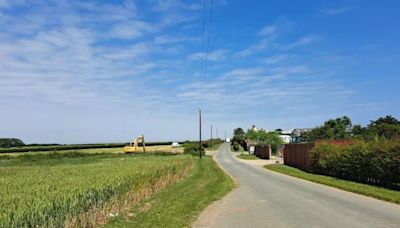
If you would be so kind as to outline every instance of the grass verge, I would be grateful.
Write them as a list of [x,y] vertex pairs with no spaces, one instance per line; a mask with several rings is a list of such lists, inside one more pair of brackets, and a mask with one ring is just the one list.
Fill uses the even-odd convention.
[[400,204],[400,191],[397,191],[369,185],[341,179],[336,178],[328,176],[314,174],[303,171],[296,168],[291,167],[284,165],[278,164],[274,164],[265,166],[265,168],[273,171],[296,177],[310,181],[334,187],[344,190],[364,195],[391,202],[395,203]]
[[234,188],[235,183],[226,173],[221,170],[211,157],[207,156],[200,160],[194,161],[194,166],[190,174],[181,181],[171,185],[167,188],[155,194],[143,201],[126,213],[120,216],[113,218],[105,227],[189,227],[197,218],[200,213],[211,203],[221,198]]
[[257,157],[258,156],[247,154],[240,154],[235,157],[237,157],[241,159],[250,160],[257,160],[261,159]]

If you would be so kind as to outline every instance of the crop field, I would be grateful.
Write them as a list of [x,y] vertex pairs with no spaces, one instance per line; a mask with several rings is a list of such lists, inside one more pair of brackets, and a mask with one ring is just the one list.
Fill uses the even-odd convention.
[[102,153],[101,154],[80,152],[62,153],[55,153],[13,156],[0,156],[0,227],[73,227],[92,226],[105,223],[109,218],[131,207],[145,196],[149,195],[182,178],[190,171],[193,165],[193,157],[186,155],[164,156],[157,156],[149,154],[129,155],[124,154]]
[[[105,153],[123,153],[123,147],[116,147],[112,148],[97,148],[87,149],[83,149],[63,150],[57,152],[59,153],[77,153],[75,152],[84,153],[94,154]],[[155,153],[159,152],[166,153],[182,153],[183,151],[183,147],[180,147],[174,148],[170,145],[156,145],[154,146],[146,146],[146,152],[151,153]],[[19,152],[17,153],[13,152],[11,153],[0,153],[0,157],[3,156],[18,156],[32,154],[32,152]],[[34,152],[35,155],[44,154],[54,153],[54,151],[49,150],[51,151],[42,151]]]

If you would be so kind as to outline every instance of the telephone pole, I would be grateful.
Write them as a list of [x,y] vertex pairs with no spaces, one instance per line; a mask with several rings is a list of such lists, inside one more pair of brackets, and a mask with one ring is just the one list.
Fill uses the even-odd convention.
[[201,113],[201,109],[199,109],[199,157],[201,160],[202,156],[202,137],[201,139],[202,127]]
[[218,128],[216,128],[216,137],[218,140]]
[[224,140],[225,142],[226,140],[226,130],[225,128],[225,132],[224,137],[225,135]]
[[211,142],[213,138],[213,126],[211,124]]

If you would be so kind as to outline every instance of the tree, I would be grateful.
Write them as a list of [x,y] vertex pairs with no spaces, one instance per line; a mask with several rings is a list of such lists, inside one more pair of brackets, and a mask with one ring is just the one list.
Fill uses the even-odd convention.
[[389,139],[400,138],[400,121],[393,117],[389,115],[389,116],[378,118],[377,120],[373,121],[370,122],[367,127],[367,133],[364,138],[370,139],[372,137],[383,137]]
[[15,138],[0,138],[0,147],[16,147],[23,146],[25,145],[23,141],[19,139]]
[[334,119],[331,119],[325,122],[323,126],[317,127],[308,132],[303,133],[302,136],[306,142],[307,141],[312,142],[312,141],[328,139],[347,139],[351,138],[352,124],[350,118],[346,116],[345,116]]
[[233,133],[233,137],[232,141],[244,141],[245,139],[245,133],[243,129],[239,127],[239,128],[234,129]]
[[257,131],[251,130],[253,129],[248,129],[246,133],[246,138],[254,141],[258,144],[267,144],[271,145],[272,150],[275,151],[276,151],[277,145],[282,144],[284,143],[280,136],[277,132],[267,132],[263,129],[261,129]]

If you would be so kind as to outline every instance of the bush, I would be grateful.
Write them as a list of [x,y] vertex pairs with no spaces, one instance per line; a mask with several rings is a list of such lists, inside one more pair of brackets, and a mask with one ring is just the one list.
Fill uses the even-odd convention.
[[206,148],[210,148],[214,146],[215,145],[222,143],[222,140],[218,139],[208,139],[210,140],[206,140],[202,142],[203,147]]
[[240,144],[236,141],[235,140],[232,144],[232,147],[234,151],[239,151],[240,149]]
[[19,139],[15,138],[0,138],[0,147],[18,147],[23,146],[25,145],[23,141]]
[[378,140],[367,142],[359,140],[347,145],[338,145],[327,142],[323,142],[316,145],[311,152],[310,157],[310,167],[312,172],[320,174],[332,176],[364,183],[376,185],[396,189],[400,189],[400,139],[394,140],[378,139]]
[[[199,155],[199,144],[197,143],[187,143],[183,144],[184,149],[184,153],[187,154],[189,154],[197,156]],[[203,146],[202,149],[202,155],[205,155],[205,151]]]

